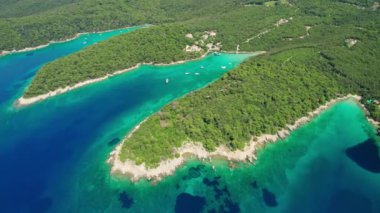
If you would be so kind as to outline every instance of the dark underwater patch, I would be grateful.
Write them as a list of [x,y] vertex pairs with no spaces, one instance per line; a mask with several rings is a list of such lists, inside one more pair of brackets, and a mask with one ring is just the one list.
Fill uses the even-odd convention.
[[112,139],[112,140],[108,142],[108,146],[113,146],[119,143],[121,140],[120,138],[116,138]]
[[176,200],[175,211],[177,213],[195,213],[202,212],[203,209],[206,203],[206,199],[204,197],[196,196],[192,196],[191,194],[185,193],[181,193],[181,194],[177,196]]
[[214,189],[214,192],[215,196],[214,194],[215,199],[221,199],[219,198],[223,195],[223,191],[218,188],[219,187],[214,187],[213,191]]
[[257,189],[258,188],[258,184],[257,181],[254,181],[250,184],[252,188]]
[[206,186],[212,187],[210,186],[217,186],[219,185],[219,181],[220,177],[217,177],[212,180],[208,179],[209,178],[205,178],[204,177],[203,182]]
[[[201,178],[202,182],[212,194],[211,196],[207,196],[207,200],[203,197],[192,196],[186,193],[180,194],[177,198],[176,206],[175,208],[176,212],[200,212],[202,211],[210,213],[236,213],[240,212],[240,208],[239,203],[233,201],[229,190],[225,183],[222,181],[222,177],[218,176],[210,175],[206,177],[202,176],[209,173],[205,171],[207,167],[203,165],[199,165],[194,167],[189,168],[188,173],[181,178],[185,181],[196,178]],[[193,207],[197,204],[193,204],[193,200],[200,203],[197,207]],[[210,203],[210,206],[206,205],[206,203]],[[198,207],[202,205],[202,208]]]
[[209,181],[209,187],[213,187],[215,200],[219,203],[221,203],[219,207],[219,208],[214,210],[215,212],[224,213],[236,213],[240,212],[240,208],[238,203],[233,202],[231,198],[231,194],[227,187],[228,186],[221,187],[218,181],[220,177],[216,177],[213,181]]
[[342,212],[347,213],[373,213],[371,200],[361,194],[356,193],[348,190],[342,190],[334,195],[330,201],[329,207],[327,211],[327,213],[338,213]]
[[264,188],[262,189],[263,199],[264,201],[267,206],[272,207],[276,207],[278,204],[275,194]]
[[206,167],[203,165],[199,165],[195,167],[191,167],[188,172],[187,175],[182,178],[184,180],[194,179],[200,177],[201,175],[201,171]]
[[225,211],[222,212],[234,213],[238,213],[240,212],[240,208],[238,204],[234,202],[230,199],[227,199],[224,201]]
[[346,155],[353,161],[361,167],[366,170],[375,173],[380,173],[380,163],[379,148],[376,144],[375,140],[371,138],[355,146],[346,149]]
[[123,191],[123,192],[119,194],[119,200],[121,203],[122,207],[128,209],[133,205],[134,201],[132,197],[128,195],[126,191]]
[[233,202],[231,198],[229,197],[228,197],[223,200],[221,199],[216,199],[219,201],[215,201],[219,204],[215,209],[211,209],[207,212],[212,213],[239,213],[240,211],[240,207],[238,203]]
[[231,197],[229,196],[231,195],[227,187],[225,187],[221,189],[218,187],[214,186],[214,187],[215,199],[219,199],[223,196],[227,197]]
[[48,197],[43,198],[39,199],[32,203],[32,204],[30,208],[30,212],[35,213],[41,213],[48,212],[48,211],[51,207],[52,203],[52,199]]

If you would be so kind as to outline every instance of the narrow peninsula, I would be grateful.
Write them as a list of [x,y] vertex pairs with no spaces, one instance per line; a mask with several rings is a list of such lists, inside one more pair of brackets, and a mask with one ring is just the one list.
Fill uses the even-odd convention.
[[[94,46],[91,46],[84,50],[43,66],[25,92],[23,96],[19,99],[17,104],[21,106],[31,104],[45,99],[86,85],[104,80],[112,76],[120,74],[138,68],[141,64],[162,65],[170,65],[184,63],[190,60],[195,60],[205,57],[208,53],[220,51],[222,46],[221,42],[216,42],[217,31],[205,31],[194,35],[187,29],[181,26],[168,26],[166,27],[151,27],[127,34],[118,36]],[[142,46],[136,41],[151,44],[147,46]],[[99,58],[108,62],[103,63]],[[265,53],[263,52],[257,52],[256,54]],[[163,37],[167,39],[162,40]]]
[[[111,172],[115,174],[120,174],[129,176],[133,181],[137,181],[143,178],[158,181],[164,177],[170,175],[175,172],[176,169],[186,162],[188,158],[194,157],[198,159],[207,161],[213,158],[221,158],[235,162],[254,162],[257,158],[256,154],[259,148],[265,147],[266,143],[276,142],[277,141],[286,138],[290,133],[317,116],[322,112],[338,102],[350,99],[358,103],[363,97],[351,94],[346,96],[337,98],[329,101],[325,104],[310,112],[305,116],[298,119],[292,125],[288,125],[274,134],[264,134],[252,137],[243,149],[231,150],[231,148],[226,145],[220,145],[212,150],[206,150],[202,143],[189,141],[184,141],[182,145],[174,149],[173,150],[174,158],[160,161],[157,166],[151,167],[146,166],[145,163],[139,164],[132,160],[121,160],[120,158],[123,146],[123,143],[119,144],[113,152],[111,152],[107,161],[111,166]],[[126,137],[124,142],[133,136],[134,133],[139,130],[141,125],[144,125],[145,120],[140,124]],[[378,125],[376,122],[374,125]]]

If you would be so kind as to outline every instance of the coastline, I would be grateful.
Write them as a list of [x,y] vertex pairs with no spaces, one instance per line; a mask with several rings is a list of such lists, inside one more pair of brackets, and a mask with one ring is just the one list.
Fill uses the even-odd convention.
[[[214,152],[209,152],[203,147],[201,143],[191,142],[186,142],[180,147],[175,149],[175,152],[179,154],[179,158],[170,159],[160,162],[159,166],[154,168],[147,168],[144,163],[138,166],[134,161],[128,159],[123,163],[118,157],[124,142],[120,143],[110,154],[107,162],[111,167],[111,173],[125,175],[131,178],[132,181],[137,181],[144,178],[146,179],[158,181],[164,177],[173,174],[177,168],[184,164],[188,157],[191,156],[201,160],[209,160],[214,157],[221,157],[229,161],[252,162],[256,159],[256,153],[259,147],[263,146],[269,142],[274,142],[287,136],[293,131],[305,124],[325,110],[338,102],[349,99],[353,99],[358,102],[361,100],[362,96],[348,94],[346,96],[333,99],[311,112],[307,115],[296,120],[294,124],[286,126],[275,134],[264,134],[257,137],[253,137],[243,150],[238,150],[232,151],[225,146],[220,146]],[[131,131],[131,132],[124,140],[129,138],[134,132],[138,130],[141,124],[147,120],[145,119]]]
[[[108,74],[105,76],[80,82],[72,86],[68,86],[64,88],[60,88],[53,91],[48,92],[48,93],[29,98],[20,97],[16,102],[16,106],[20,107],[25,106],[36,103],[55,96],[61,94],[65,93],[70,91],[87,85],[105,80],[116,75],[122,74],[129,71],[139,68],[142,65],[165,66],[187,63],[188,62],[200,60],[204,58],[211,53],[208,51],[199,57],[194,59],[184,60],[177,61],[166,64],[162,63],[139,63],[136,65],[132,67],[121,70],[116,71],[112,74]],[[256,52],[252,52],[252,54],[254,54],[258,55],[266,53],[265,51],[258,51]]]
[[67,39],[61,40],[56,40],[58,41],[53,40],[48,42],[47,44],[43,44],[38,46],[32,47],[27,47],[23,49],[17,50],[4,50],[0,52],[0,57],[12,54],[26,52],[41,49],[49,46],[53,44],[62,43],[70,41],[75,39],[82,35],[93,33],[104,33],[109,32],[115,30],[120,30],[125,29],[132,28],[132,26],[127,26],[129,27],[125,27],[111,30],[102,31],[98,31],[79,33],[76,34],[72,37]]
[[16,101],[16,106],[20,107],[25,106],[53,97],[57,95],[62,94],[75,89],[94,83],[108,79],[110,77],[138,68],[141,65],[139,64],[132,67],[122,70],[116,71],[115,73],[111,74],[98,78],[87,80],[76,84],[72,86],[68,86],[64,88],[60,88],[58,89],[42,95],[37,96],[30,98],[24,98],[23,96]]

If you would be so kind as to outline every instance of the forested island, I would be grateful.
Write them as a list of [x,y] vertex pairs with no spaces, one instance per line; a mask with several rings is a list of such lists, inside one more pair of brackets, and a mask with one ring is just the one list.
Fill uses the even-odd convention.
[[[63,18],[68,12],[72,12],[69,4],[33,14],[26,18],[9,17],[1,19],[2,33],[15,40],[0,40],[0,49],[4,50],[35,45],[54,39],[63,39],[77,32],[108,29],[146,23],[156,25],[124,35],[118,36],[43,66],[24,93],[25,98],[35,97],[63,87],[71,86],[90,79],[97,78],[143,63],[159,64],[194,59],[212,51],[241,52],[267,51],[265,55],[250,59],[234,70],[226,74],[217,82],[176,101],[168,105],[142,123],[139,129],[123,142],[119,158],[124,161],[128,159],[150,167],[157,166],[160,161],[176,157],[173,148],[178,147],[189,141],[201,142],[208,151],[213,151],[219,146],[224,145],[233,150],[243,148],[252,137],[276,132],[329,100],[351,93],[360,95],[372,118],[380,121],[380,110],[378,102],[380,98],[380,60],[380,45],[379,34],[380,24],[378,4],[376,1],[353,0],[338,0],[273,1],[257,0],[209,1],[201,7],[198,1],[185,1],[182,5],[169,0],[155,1],[130,1],[121,7],[116,1],[97,1],[96,7],[90,0],[74,3],[80,5],[92,4],[89,6],[72,7],[76,10],[83,9],[81,16],[96,10],[102,10],[99,16],[85,19],[74,16]],[[42,16],[52,16],[58,24],[40,22],[43,29],[32,22]],[[25,28],[31,30],[26,33],[19,31]]]

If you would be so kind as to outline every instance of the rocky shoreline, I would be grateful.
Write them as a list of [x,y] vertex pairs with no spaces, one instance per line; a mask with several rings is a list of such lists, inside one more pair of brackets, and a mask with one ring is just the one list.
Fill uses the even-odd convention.
[[[350,94],[345,96],[334,99],[319,107],[313,111],[308,113],[308,115],[300,118],[293,124],[287,126],[273,135],[267,134],[261,135],[257,137],[253,137],[246,147],[242,150],[231,151],[231,150],[224,146],[219,147],[213,152],[209,152],[203,147],[201,143],[191,142],[187,142],[183,145],[174,151],[180,156],[178,158],[170,159],[160,162],[159,166],[154,168],[147,168],[145,164],[137,165],[133,160],[127,160],[123,163],[120,159],[119,156],[123,143],[119,144],[111,153],[107,161],[111,166],[111,173],[124,175],[130,177],[132,181],[137,181],[144,178],[157,181],[161,180],[164,177],[170,175],[187,160],[188,156],[192,156],[202,160],[208,160],[214,157],[221,157],[230,161],[253,162],[256,158],[256,153],[259,147],[263,146],[269,142],[274,142],[287,136],[293,131],[317,116],[322,112],[338,102],[349,99],[352,99],[358,102],[362,99],[357,95],[352,95]],[[134,129],[126,138],[130,137],[134,132],[138,130],[140,126],[145,120],[137,126]]]

